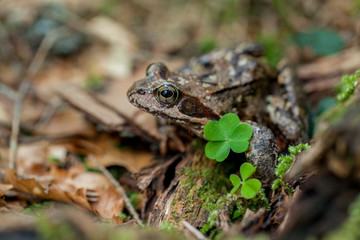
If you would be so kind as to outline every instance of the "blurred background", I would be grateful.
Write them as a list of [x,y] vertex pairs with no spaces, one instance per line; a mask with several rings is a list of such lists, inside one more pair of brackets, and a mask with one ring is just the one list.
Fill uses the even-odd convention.
[[[273,66],[285,55],[293,62],[299,64],[336,53],[359,44],[360,24],[360,0],[315,0],[311,1],[293,0],[233,0],[211,1],[170,0],[166,1],[154,0],[150,1],[134,0],[125,1],[117,0],[96,0],[92,1],[78,0],[16,0],[0,0],[0,37],[1,41],[0,52],[0,72],[1,82],[14,86],[21,75],[32,60],[45,35],[51,32],[58,35],[50,51],[41,72],[45,75],[52,62],[59,61],[57,66],[62,65],[61,74],[70,76],[62,77],[63,81],[72,79],[88,86],[96,83],[100,84],[107,77],[121,78],[131,75],[142,63],[157,59],[170,62],[183,61],[189,58],[215,49],[232,46],[240,42],[251,41],[263,43],[267,49],[266,58]],[[74,71],[82,75],[82,80],[75,80]],[[37,77],[37,82],[46,81],[45,78]]]
[[[265,58],[274,68],[280,59],[286,57],[294,66],[310,103],[314,116],[335,104],[336,87],[344,74],[351,74],[360,68],[360,0],[197,0],[62,0],[0,0],[0,172],[3,176],[8,168],[9,156],[17,151],[16,174],[22,177],[33,177],[44,185],[56,182],[71,200],[59,194],[48,195],[44,192],[35,196],[40,198],[80,203],[106,220],[122,213],[121,198],[113,188],[109,194],[102,193],[104,181],[99,179],[99,174],[86,172],[87,165],[74,165],[86,159],[89,154],[95,155],[99,162],[105,166],[117,166],[117,179],[133,192],[136,206],[140,209],[138,190],[129,175],[151,164],[161,138],[154,118],[142,113],[127,102],[126,91],[133,82],[144,77],[147,64],[156,61],[164,62],[173,70],[185,63],[188,59],[216,49],[230,47],[245,41],[262,43],[266,48]],[[18,194],[0,202],[7,209],[22,209],[35,200]],[[16,101],[22,103],[22,113],[16,140],[19,144],[18,148],[9,148],[12,131],[11,125],[16,126]],[[36,184],[19,184],[14,175],[10,185],[3,189],[12,188],[33,194]],[[99,199],[94,202],[79,192],[84,186],[98,191]],[[135,135],[155,144],[140,146],[139,141],[131,140]],[[6,196],[5,191],[1,190],[0,196]],[[114,196],[110,202],[107,194]],[[104,205],[95,204],[106,200]],[[103,130],[110,131],[105,135]]]
[[[315,0],[311,1],[293,0],[232,0],[210,1],[171,0],[167,1],[154,0],[150,1],[140,0],[96,0],[92,1],[78,0],[16,0],[0,0],[0,81],[10,87],[16,87],[31,64],[38,49],[40,57],[34,61],[36,73],[32,80],[38,95],[42,99],[48,101],[52,94],[53,86],[59,82],[68,82],[92,89],[103,89],[109,80],[126,79],[139,69],[143,71],[148,63],[156,60],[165,62],[175,69],[191,57],[216,49],[233,46],[240,42],[249,41],[260,42],[267,48],[265,56],[271,65],[275,66],[278,61],[285,56],[296,65],[307,63],[322,57],[332,55],[359,45],[360,23],[360,0]],[[322,98],[332,94],[333,87],[340,79],[341,74],[352,72],[354,67],[350,66],[335,73],[326,71],[325,75],[335,77],[326,82],[308,83],[305,87],[308,94],[317,95],[311,99],[315,104]],[[326,63],[317,74],[306,70],[300,72],[300,78],[308,81],[319,77],[327,66]],[[50,41],[43,41],[47,34]],[[45,57],[45,61],[40,61],[41,57]],[[39,49],[42,42],[44,46]]]

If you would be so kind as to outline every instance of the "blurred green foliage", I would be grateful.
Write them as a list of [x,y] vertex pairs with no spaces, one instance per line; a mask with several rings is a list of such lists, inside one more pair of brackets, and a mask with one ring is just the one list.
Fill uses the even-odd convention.
[[334,97],[329,97],[322,99],[319,103],[317,113],[316,115],[318,116],[335,106],[337,103],[337,102]]
[[39,217],[37,220],[37,232],[39,236],[39,239],[44,240],[60,240],[77,239],[81,238],[81,235],[70,222],[63,222],[65,221],[60,222],[60,221],[56,223],[49,221],[49,219],[45,217]]
[[360,227],[359,229],[360,223],[360,194],[356,199],[350,206],[348,210],[349,215],[347,219],[344,221],[340,227],[334,230],[327,233],[323,239],[328,240],[340,240],[344,239],[349,240],[356,240],[360,239]]
[[216,39],[212,37],[206,37],[208,38],[201,39],[199,43],[198,44],[198,51],[203,54],[203,53],[207,53],[212,51],[212,50],[216,49],[217,46]]
[[347,99],[351,96],[355,89],[356,85],[358,85],[360,81],[360,70],[357,70],[354,74],[350,75],[347,75],[343,76],[339,85],[337,85],[336,89],[337,93],[336,100],[340,103],[344,102]]
[[293,37],[293,41],[301,47],[310,47],[315,55],[323,56],[333,54],[339,51],[344,47],[345,43],[344,41],[338,33],[330,29],[324,28],[313,28],[303,32],[294,33]]
[[103,77],[96,75],[90,75],[86,80],[85,84],[85,88],[89,90],[98,91],[102,90],[104,86],[104,81]]
[[284,48],[285,47],[281,46],[281,42],[277,36],[266,35],[258,37],[258,42],[265,46],[265,52],[264,56],[268,62],[271,66],[276,67],[277,63],[283,58],[284,54]]

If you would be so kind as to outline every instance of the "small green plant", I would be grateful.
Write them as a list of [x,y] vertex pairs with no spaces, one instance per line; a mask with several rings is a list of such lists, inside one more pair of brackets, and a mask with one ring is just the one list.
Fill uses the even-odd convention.
[[85,88],[87,89],[94,90],[98,90],[102,88],[104,83],[104,81],[102,77],[101,76],[93,75],[91,76],[89,76],[85,83]]
[[203,225],[200,231],[203,233],[206,233],[207,232],[216,225],[216,222],[218,218],[218,212],[219,211],[216,210],[212,211],[209,215],[207,222]]
[[47,159],[47,161],[58,164],[61,164],[62,162],[60,159],[54,156],[49,156]]
[[336,87],[337,94],[336,96],[336,100],[340,103],[344,102],[345,100],[349,98],[349,97],[354,91],[357,84],[359,84],[360,80],[360,70],[357,70],[354,74],[350,75],[346,75],[342,77],[340,84]]
[[198,48],[200,53],[207,53],[215,49],[217,44],[215,39],[211,37],[207,37],[207,38],[202,39],[198,45]]
[[228,113],[222,117],[219,121],[211,121],[206,124],[204,130],[204,136],[211,141],[207,143],[205,147],[205,153],[208,158],[212,159],[216,159],[216,161],[221,162],[225,160],[229,154],[230,149],[237,153],[241,153],[246,151],[249,145],[249,141],[251,137],[253,132],[251,127],[247,124],[240,124],[240,119],[236,114],[232,113]]
[[165,231],[169,231],[170,232],[176,230],[177,228],[169,223],[168,221],[163,221],[161,225],[161,230]]
[[304,150],[306,150],[310,149],[310,145],[307,143],[305,144],[301,143],[296,146],[289,146],[288,150],[290,153],[290,155],[284,155],[279,157],[278,160],[278,165],[277,165],[275,170],[275,174],[278,178],[273,182],[272,187],[273,191],[281,186],[288,188],[289,191],[288,184],[284,182],[283,178],[285,174],[290,167],[296,155],[300,153]]
[[247,179],[256,171],[256,167],[253,166],[249,163],[246,162],[241,165],[240,170],[240,174],[241,178],[235,174],[231,174],[230,176],[230,180],[234,187],[233,188],[229,193],[234,194],[238,189],[242,184],[241,192],[241,194],[245,199],[250,199],[256,196],[257,192],[261,189],[261,182],[257,179]]
[[119,213],[118,215],[123,221],[128,220],[130,220],[130,218],[127,214],[123,213]]

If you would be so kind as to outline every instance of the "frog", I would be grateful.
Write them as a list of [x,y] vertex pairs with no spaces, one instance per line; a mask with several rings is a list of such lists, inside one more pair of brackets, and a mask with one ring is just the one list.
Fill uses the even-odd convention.
[[204,138],[204,127],[209,121],[218,120],[227,113],[236,113],[242,121],[247,123],[255,130],[246,156],[255,159],[255,164],[259,165],[259,156],[269,155],[273,159],[272,168],[276,161],[278,150],[283,150],[288,144],[292,145],[308,141],[307,128],[307,113],[303,94],[295,76],[294,71],[286,61],[281,61],[276,69],[270,66],[264,59],[264,47],[257,43],[242,43],[233,47],[211,52],[199,57],[193,58],[182,67],[171,72],[165,64],[158,62],[150,64],[147,68],[145,78],[133,83],[127,92],[128,100],[135,106],[160,118],[166,119],[186,129],[200,138]]

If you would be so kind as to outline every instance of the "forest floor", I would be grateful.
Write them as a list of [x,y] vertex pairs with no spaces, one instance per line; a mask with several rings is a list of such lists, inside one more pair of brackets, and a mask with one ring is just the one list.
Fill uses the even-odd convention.
[[[360,153],[355,147],[360,144],[359,75],[354,74],[360,67],[360,2],[356,0],[316,0],[312,1],[286,0],[161,1],[71,0],[58,1],[20,0],[0,0],[0,211],[2,222],[0,226],[0,238],[17,239],[25,236],[29,239],[184,239],[230,238],[283,239],[327,238],[340,239],[346,234],[355,239],[357,219],[353,212],[360,210],[358,205]],[[220,177],[221,165],[206,158],[203,152],[196,149],[204,143],[196,142],[185,146],[185,151],[170,147],[166,156],[160,154],[163,136],[155,117],[138,109],[129,103],[125,94],[134,81],[144,78],[147,66],[153,62],[164,62],[172,70],[179,68],[191,58],[215,50],[234,46],[242,42],[257,42],[263,44],[266,50],[264,57],[273,68],[284,57],[293,65],[310,107],[311,150],[298,156],[286,180],[294,189],[266,190],[268,203],[255,208],[245,199],[244,213],[237,215],[240,208],[233,200],[231,208],[214,211],[203,207],[204,200],[196,189],[183,187],[182,194],[177,186],[189,181],[193,184],[210,186],[212,195],[206,197],[215,202],[231,191],[230,180]],[[176,191],[178,197],[171,207],[165,206]],[[189,192],[200,198],[185,199]],[[197,222],[184,212],[196,214]],[[172,214],[164,215],[164,209],[172,209]],[[219,176],[208,175],[206,169]],[[202,223],[199,216],[206,218]]]

